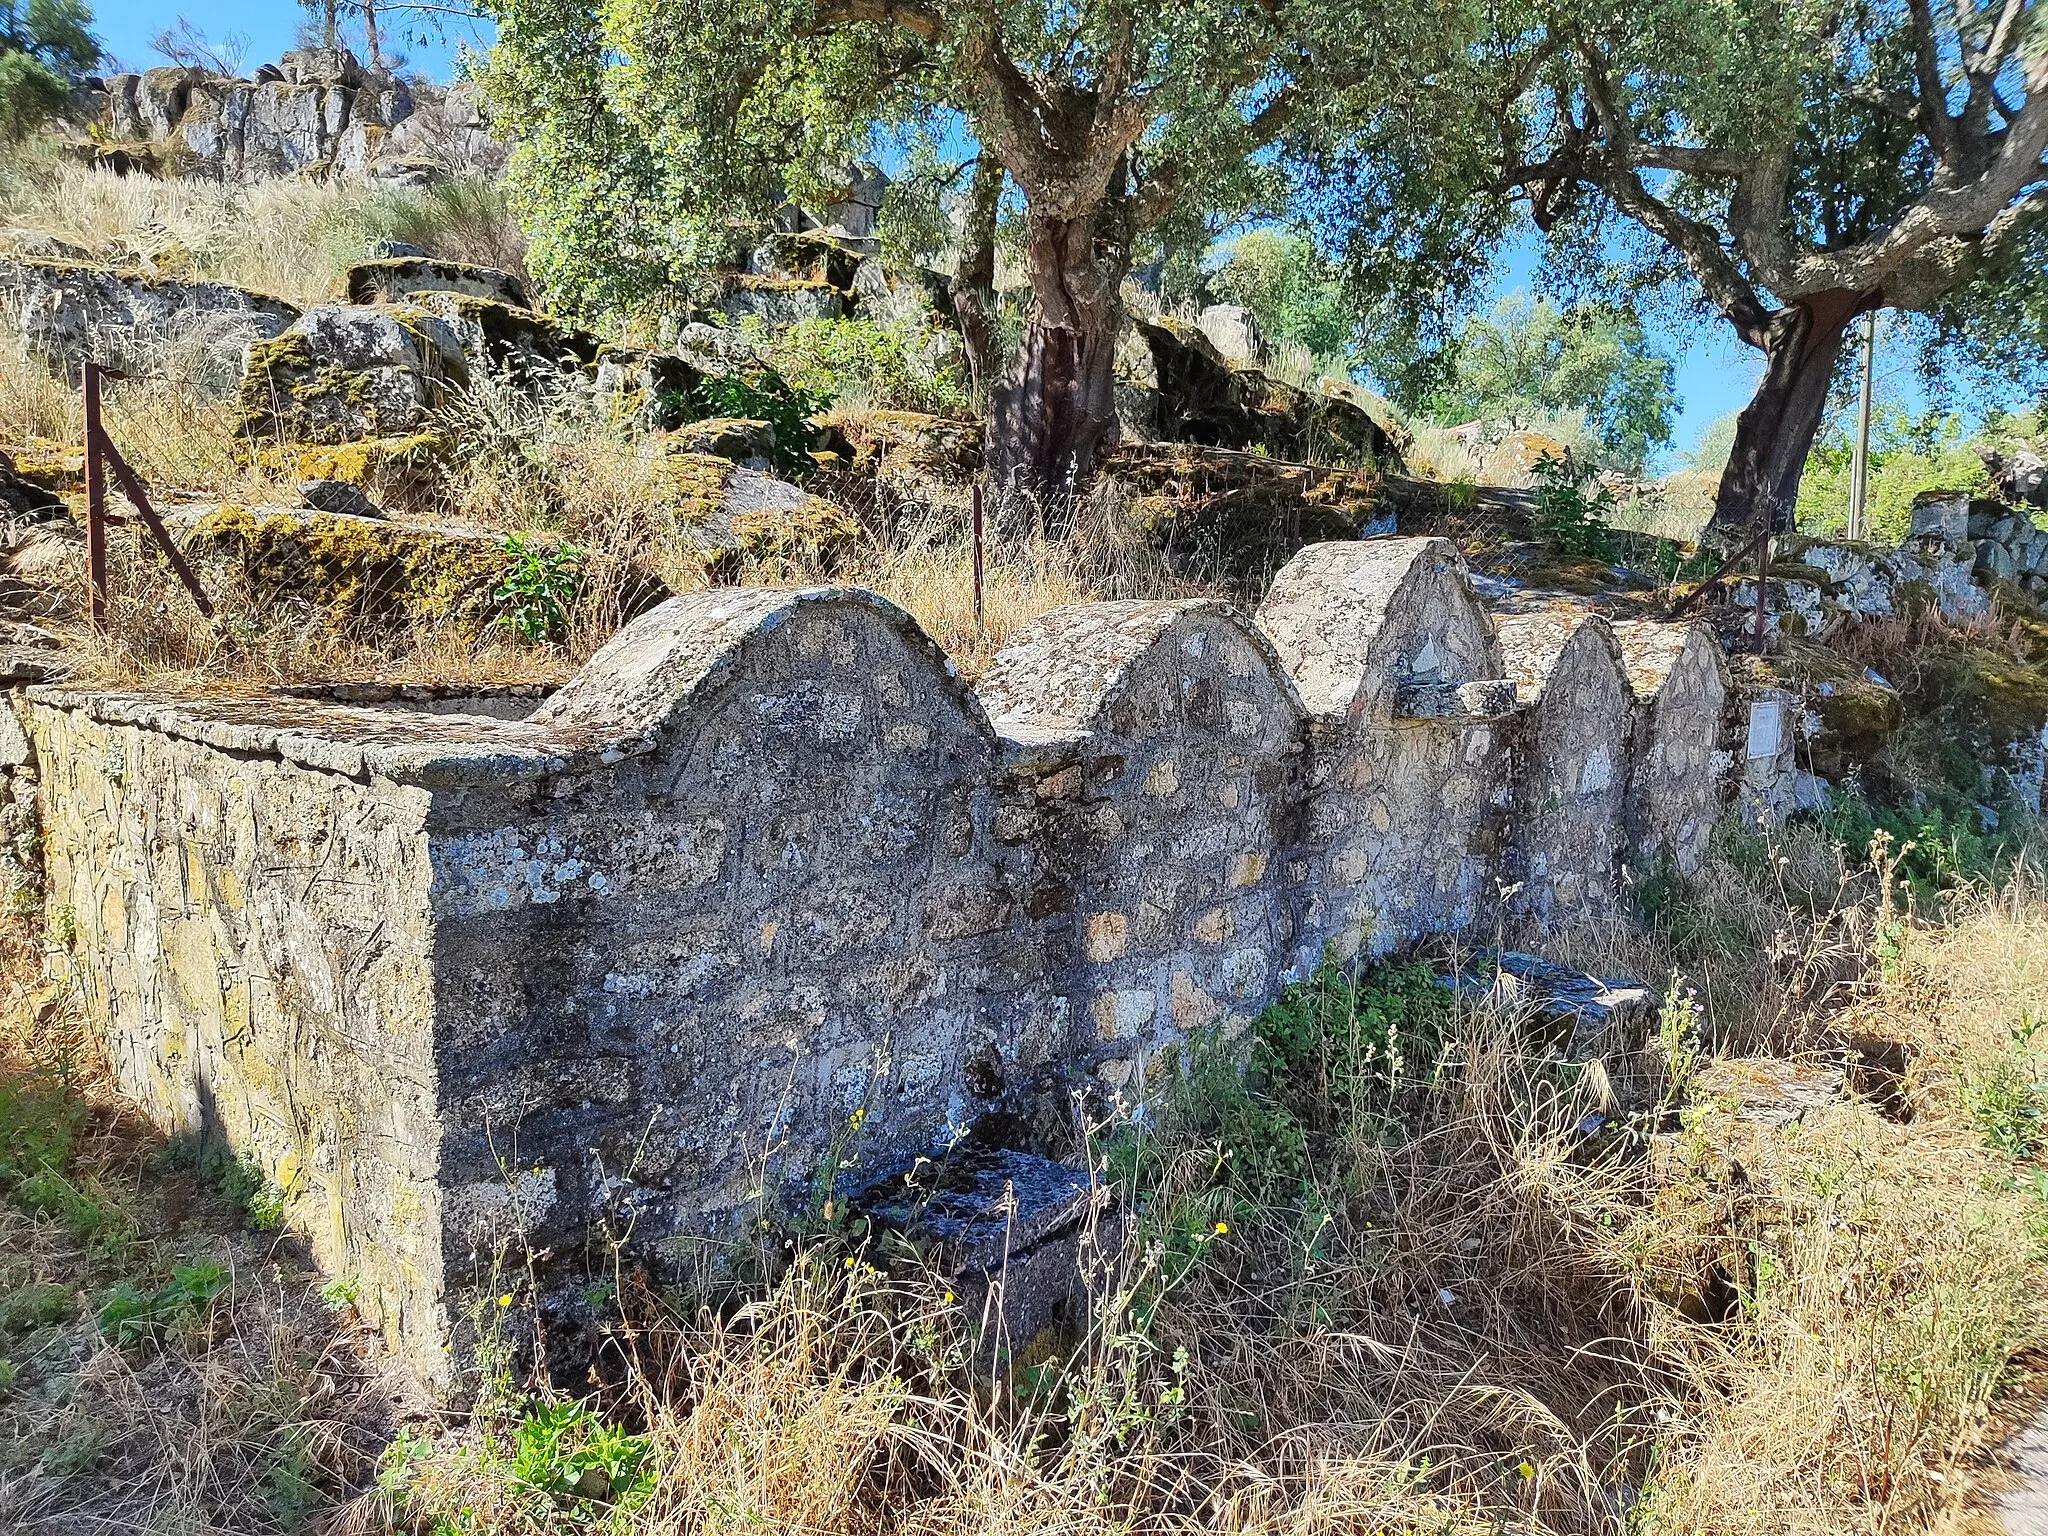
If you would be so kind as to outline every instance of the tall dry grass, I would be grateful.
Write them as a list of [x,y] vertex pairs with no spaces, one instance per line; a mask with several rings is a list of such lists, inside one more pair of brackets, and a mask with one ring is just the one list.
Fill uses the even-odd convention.
[[404,241],[437,256],[524,272],[524,239],[498,188],[488,183],[457,179],[422,188],[386,188],[351,182],[279,179],[244,188],[186,177],[121,176],[64,159],[17,153],[0,163],[0,250],[135,267],[166,277],[216,279],[305,306],[338,298],[346,266],[367,258],[378,240]]

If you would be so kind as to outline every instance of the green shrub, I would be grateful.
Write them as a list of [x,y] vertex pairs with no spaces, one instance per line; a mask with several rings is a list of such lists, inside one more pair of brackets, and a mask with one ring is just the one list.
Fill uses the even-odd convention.
[[774,467],[784,475],[799,476],[813,468],[808,449],[814,432],[808,419],[831,404],[831,396],[797,387],[772,368],[749,373],[708,376],[687,392],[665,391],[656,396],[657,419],[677,424],[714,417],[767,421],[774,431]]
[[133,1282],[124,1280],[108,1291],[96,1313],[100,1332],[117,1347],[161,1337],[177,1326],[196,1319],[227,1284],[227,1271],[218,1264],[203,1262],[173,1267],[170,1280],[150,1292],[141,1291]]
[[2029,1011],[2013,1031],[2006,1054],[1963,1074],[1961,1091],[1972,1120],[1987,1146],[2016,1160],[2028,1159],[2042,1146],[2044,1115],[2048,1115],[2048,1092],[2038,1076],[2033,1036],[2048,1022],[2048,1014],[2038,1018]]
[[908,316],[886,323],[865,319],[814,319],[798,322],[767,343],[766,352],[777,372],[796,390],[828,402],[844,400],[876,408],[956,415],[971,409],[968,393],[954,366],[945,335],[920,316]]
[[1568,462],[1546,453],[1540,456],[1533,467],[1535,507],[1533,521],[1536,537],[1560,554],[1610,561],[1616,558],[1615,537],[1608,521],[1617,505],[1613,490],[1601,485],[1588,494],[1591,477]]
[[565,541],[541,541],[521,532],[506,535],[500,547],[512,562],[491,598],[505,607],[499,619],[527,644],[542,645],[565,638],[585,551]]

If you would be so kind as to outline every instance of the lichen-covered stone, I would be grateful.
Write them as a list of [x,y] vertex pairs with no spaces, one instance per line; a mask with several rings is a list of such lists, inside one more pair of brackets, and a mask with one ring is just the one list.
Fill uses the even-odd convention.
[[667,488],[662,500],[676,527],[695,545],[715,575],[729,579],[743,558],[796,560],[804,569],[830,568],[865,535],[857,519],[835,504],[765,472],[710,453],[692,451],[687,434],[659,449],[658,478]]
[[753,316],[770,331],[778,331],[805,320],[834,320],[846,317],[848,309],[847,293],[829,282],[740,274],[728,277],[725,289],[709,306],[712,313],[733,324]]
[[448,386],[466,381],[469,370],[460,336],[439,316],[414,307],[329,305],[310,310],[281,335],[250,345],[239,399],[244,433],[253,438],[331,445],[408,435],[419,431]]
[[[1506,670],[1492,624],[1472,594],[1463,561],[1448,540],[1389,538],[1308,547],[1281,571],[1257,613],[1258,626],[1272,640],[1310,715],[1308,789],[1300,851],[1293,859],[1304,894],[1294,962],[1305,973],[1329,945],[1341,956],[1388,951],[1422,933],[1462,930],[1484,917],[1493,898],[1509,793],[1507,721],[1470,711],[1468,685],[1505,679]],[[1409,707],[1418,694],[1429,702],[1424,712]]]
[[322,630],[364,641],[398,631],[444,629],[473,636],[489,623],[495,608],[491,595],[511,564],[501,536],[481,530],[461,530],[299,508],[229,506],[183,512],[174,524],[187,530],[182,542],[185,553],[213,588],[242,594],[259,612],[298,607]]
[[1509,886],[1508,910],[1527,914],[1545,929],[1583,918],[1611,915],[1618,895],[1634,697],[1612,629],[1604,618],[1564,605],[1501,620],[1497,628],[1505,661],[1529,713],[1517,751],[1504,873]]
[[391,438],[371,438],[333,445],[297,443],[264,444],[257,449],[257,465],[276,477],[293,480],[329,480],[352,487],[381,502],[401,505],[425,499],[439,480],[446,443],[437,433],[419,432]]
[[406,300],[411,295],[433,292],[474,298],[508,308],[532,312],[532,305],[523,283],[515,275],[495,268],[433,258],[408,256],[383,258],[356,263],[348,268],[343,284],[348,304],[363,305]]
[[232,394],[245,346],[278,335],[300,317],[292,304],[220,282],[176,279],[82,263],[0,256],[0,314],[33,353],[72,372],[86,358],[143,372],[165,349],[197,350],[202,362],[189,371],[193,385],[203,393]]
[[1692,873],[1703,858],[1721,806],[1723,765],[1719,760],[1722,711],[1728,690],[1727,668],[1719,644],[1705,627],[1633,620],[1614,623],[1614,636],[1622,651],[1636,699],[1626,814],[1629,855],[1636,867],[1648,868],[1667,855],[1681,873]]

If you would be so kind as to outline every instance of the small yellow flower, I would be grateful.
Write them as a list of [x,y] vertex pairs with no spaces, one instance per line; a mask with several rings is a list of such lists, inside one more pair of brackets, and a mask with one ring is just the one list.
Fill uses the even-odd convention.
[[1525,1480],[1533,1479],[1535,1475],[1535,1469],[1532,1464],[1525,1460],[1521,1462],[1517,1470],[1520,1476]]
[[844,1267],[850,1270],[854,1267],[855,1260],[849,1256],[844,1262]]
[[954,1300],[954,1293],[949,1289],[944,1293],[943,1304],[951,1304]]
[[1220,1235],[1227,1234],[1229,1229],[1227,1223],[1219,1220],[1215,1225],[1215,1234]]
[[513,1299],[510,1294],[503,1294],[498,1299],[498,1305],[502,1308],[509,1308]]

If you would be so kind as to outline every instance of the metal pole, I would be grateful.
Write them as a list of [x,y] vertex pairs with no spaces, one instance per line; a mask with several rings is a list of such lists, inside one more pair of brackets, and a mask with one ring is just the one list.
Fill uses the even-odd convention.
[[82,366],[86,492],[86,546],[87,568],[86,618],[88,626],[97,630],[104,620],[107,601],[105,478],[100,449],[103,429],[101,419],[101,370],[95,362],[85,361]]
[[974,620],[978,633],[983,629],[984,605],[984,521],[983,486],[978,482],[972,487],[972,591]]
[[1861,377],[1856,436],[1853,453],[1847,535],[1851,539],[1863,537],[1865,529],[1869,439],[1873,384],[1874,346],[1876,315],[1873,309],[1863,316]]

